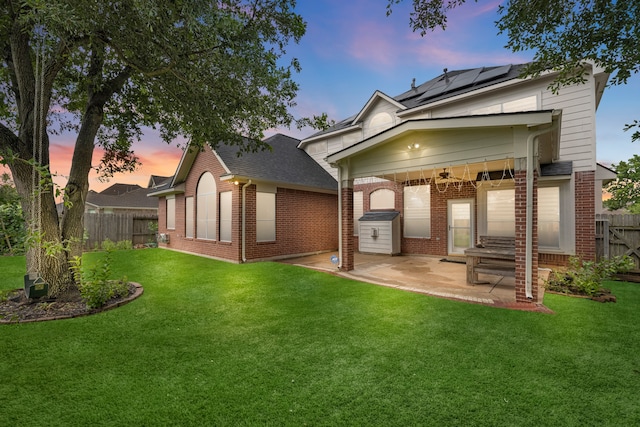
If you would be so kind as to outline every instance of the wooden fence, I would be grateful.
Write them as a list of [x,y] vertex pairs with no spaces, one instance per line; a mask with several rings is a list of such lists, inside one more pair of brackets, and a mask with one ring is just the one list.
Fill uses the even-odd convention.
[[635,270],[640,270],[640,215],[624,214],[600,214],[596,216],[596,251],[597,259],[612,257],[620,255],[628,255],[635,261]]
[[152,243],[156,243],[156,236],[155,231],[157,227],[158,218],[157,214],[149,215],[126,213],[115,213],[111,214],[97,213],[85,213],[84,218],[84,225],[88,238],[85,243],[85,249],[93,249],[107,239],[116,242],[126,240],[130,240],[134,246],[142,244]]

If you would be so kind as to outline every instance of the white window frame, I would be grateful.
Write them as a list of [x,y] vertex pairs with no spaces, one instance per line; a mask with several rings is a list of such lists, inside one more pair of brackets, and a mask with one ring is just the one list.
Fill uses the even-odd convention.
[[430,185],[417,185],[405,186],[403,192],[404,226],[403,235],[407,238],[431,238],[431,207],[430,202],[431,196]]
[[[542,177],[538,179],[538,188],[553,187],[559,187],[560,218],[559,233],[559,247],[551,247],[539,246],[539,251],[546,253],[575,254],[575,248],[574,242],[575,238],[575,218],[574,213],[573,181],[566,177]],[[487,235],[487,191],[498,189],[506,189],[515,190],[512,182],[504,182],[498,187],[493,187],[489,188],[488,184],[478,189],[478,235]]]
[[185,238],[194,238],[194,197],[190,196],[185,198]]
[[[196,191],[196,238],[206,240],[216,240],[216,224],[217,202],[216,198],[217,194],[217,188],[215,180],[210,172],[205,172],[199,179]],[[211,188],[203,187],[210,184]]]
[[276,241],[276,194],[268,192],[256,192],[256,242],[269,242]]
[[220,192],[220,232],[219,230],[220,241],[228,242],[232,241],[232,191]]
[[[493,188],[486,191],[486,217],[485,221],[486,231],[486,235],[514,237],[515,235],[516,224],[515,217],[515,190],[512,186],[511,188]],[[489,218],[491,210],[489,204],[489,193],[508,192],[509,199],[513,201],[512,205],[503,200],[498,201],[500,207],[511,206],[511,209],[507,209],[503,214],[508,216],[508,218],[503,216],[493,222],[504,224],[507,223],[513,223],[512,229],[507,233],[501,233],[489,231]]]
[[353,210],[354,232],[354,236],[359,236],[359,219],[363,216],[364,212],[363,195],[363,191],[355,191],[353,194]]
[[391,210],[395,209],[395,191],[387,188],[379,188],[372,192],[371,192],[369,196],[370,200],[370,210]]
[[166,228],[169,230],[175,230],[175,224],[176,216],[175,203],[176,203],[174,194],[166,197]]

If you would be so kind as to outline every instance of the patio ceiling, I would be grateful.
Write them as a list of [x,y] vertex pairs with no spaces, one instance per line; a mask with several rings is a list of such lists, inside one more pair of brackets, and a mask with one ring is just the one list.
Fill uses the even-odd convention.
[[[551,126],[555,122],[560,120],[560,114],[552,111],[536,111],[538,112],[434,119],[410,120],[327,157],[327,161],[336,166],[340,166],[343,172],[343,178],[355,178],[376,177],[396,181],[439,181],[441,173],[448,172],[452,180],[475,181],[479,173],[497,171],[508,171],[514,168],[514,159],[526,157],[527,139],[532,133]],[[557,158],[557,146],[560,132],[559,128],[537,138],[536,151],[540,163],[549,163]]]

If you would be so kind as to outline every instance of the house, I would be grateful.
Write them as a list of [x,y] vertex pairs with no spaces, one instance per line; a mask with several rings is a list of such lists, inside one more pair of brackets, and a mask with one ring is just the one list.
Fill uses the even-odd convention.
[[158,211],[158,205],[156,200],[148,198],[147,195],[155,189],[151,188],[143,188],[134,184],[115,184],[98,193],[92,190],[87,193],[87,199],[85,203],[85,213],[99,213],[103,214],[124,213],[147,215],[155,215]]
[[609,183],[616,180],[618,174],[611,168],[597,162],[596,168],[595,183],[596,204],[595,211],[596,214],[601,214],[606,212],[607,210],[604,206],[603,202],[604,194],[604,190]]
[[338,214],[337,181],[303,150],[298,148],[299,140],[279,134],[266,139],[272,150],[238,155],[236,147],[220,144],[213,150],[208,146],[201,149],[186,149],[171,180],[153,190],[148,196],[157,197],[155,202],[159,208],[159,232],[161,246],[205,255],[234,262],[276,259],[338,249]]
[[158,188],[164,185],[169,183],[169,181],[174,177],[170,176],[165,176],[151,175],[148,183],[147,188]]
[[595,117],[608,77],[604,70],[587,63],[586,83],[563,87],[556,94],[548,88],[556,75],[551,72],[536,78],[519,78],[523,64],[450,71],[419,85],[412,83],[405,92],[393,97],[377,90],[357,113],[328,129],[302,140],[298,145],[339,181],[340,268],[347,271],[354,268],[354,255],[361,239],[371,239],[370,235],[359,235],[359,220],[367,211],[396,210],[401,216],[400,246],[402,254],[424,254],[442,256],[464,256],[465,249],[474,247],[482,235],[510,236],[515,238],[516,301],[521,302],[538,302],[537,278],[539,265],[564,265],[573,254],[590,260],[595,258],[595,211],[601,203],[596,181],[608,178],[597,176]]

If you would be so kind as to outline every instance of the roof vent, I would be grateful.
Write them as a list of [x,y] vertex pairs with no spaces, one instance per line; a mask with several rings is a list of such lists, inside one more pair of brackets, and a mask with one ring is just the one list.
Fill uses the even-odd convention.
[[446,68],[443,69],[444,75],[444,76],[446,84],[449,84],[450,82],[447,72],[448,72],[448,69]]
[[416,84],[415,86],[416,79],[414,78],[412,79],[411,88],[412,90],[416,90]]

